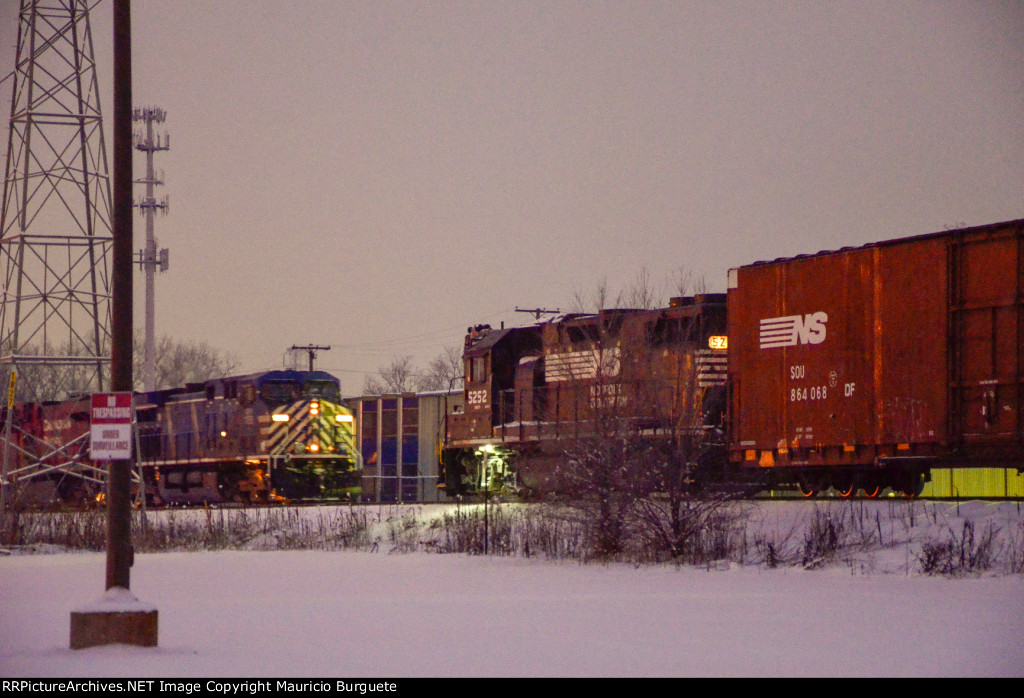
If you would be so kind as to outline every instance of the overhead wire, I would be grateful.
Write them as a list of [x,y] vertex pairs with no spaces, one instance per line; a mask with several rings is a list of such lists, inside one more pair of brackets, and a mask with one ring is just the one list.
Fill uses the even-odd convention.
[[[465,332],[465,324],[449,330],[438,330],[389,339],[333,345],[338,348],[359,353],[360,350],[385,349],[406,346],[424,346],[434,343],[430,340],[439,339],[446,336],[461,335]],[[484,320],[492,320],[512,311],[511,308],[484,314]]]

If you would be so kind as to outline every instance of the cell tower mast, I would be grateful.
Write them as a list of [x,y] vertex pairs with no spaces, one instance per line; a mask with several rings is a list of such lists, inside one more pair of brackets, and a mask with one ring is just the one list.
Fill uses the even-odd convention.
[[103,392],[110,359],[110,314],[111,192],[87,0],[67,0],[57,3],[40,0],[21,0],[0,227],[0,266],[4,273],[0,315],[0,371],[18,370],[18,396],[28,400],[57,399],[70,393]]
[[145,132],[138,131],[134,134],[135,148],[146,154],[146,177],[135,181],[146,186],[145,196],[137,205],[146,220],[146,246],[138,255],[137,262],[145,274],[145,300],[146,306],[145,329],[144,376],[145,391],[156,390],[155,362],[155,270],[163,272],[168,269],[169,253],[168,248],[157,250],[154,232],[154,219],[157,211],[167,214],[169,202],[166,196],[158,202],[154,195],[154,187],[163,185],[162,173],[158,178],[153,165],[154,152],[170,149],[168,134],[154,136],[154,124],[164,122],[167,114],[161,109],[154,107],[136,108],[132,115],[132,121],[145,123]]

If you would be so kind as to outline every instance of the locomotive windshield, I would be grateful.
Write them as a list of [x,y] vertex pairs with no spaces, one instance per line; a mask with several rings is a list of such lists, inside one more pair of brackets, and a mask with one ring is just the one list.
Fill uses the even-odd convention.
[[292,400],[298,398],[301,393],[300,385],[294,381],[286,381],[278,380],[276,381],[268,381],[263,384],[260,390],[261,397],[268,402],[282,402]]
[[307,397],[317,397],[322,398],[330,402],[340,402],[340,391],[338,385],[332,381],[322,380],[308,380],[304,386],[304,395]]

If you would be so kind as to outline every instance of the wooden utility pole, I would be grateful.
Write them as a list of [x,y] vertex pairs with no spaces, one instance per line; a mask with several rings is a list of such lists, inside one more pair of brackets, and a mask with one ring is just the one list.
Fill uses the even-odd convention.
[[[130,414],[132,379],[132,271],[133,243],[132,216],[132,110],[131,83],[130,0],[113,0],[114,108],[114,161],[112,215],[113,251],[111,325],[111,388],[117,393],[127,393]],[[107,473],[107,529],[106,592],[99,602],[71,613],[70,646],[74,649],[117,643],[144,646],[156,646],[158,637],[158,613],[155,608],[139,602],[130,592],[130,569],[132,565],[130,473],[132,461],[109,458]]]
[[290,348],[293,352],[299,350],[308,352],[309,372],[314,372],[314,362],[317,351],[327,351],[332,348],[329,346],[319,346],[309,345],[305,347],[294,345]]
[[[111,341],[111,387],[114,392],[131,392],[133,388],[132,371],[133,295],[132,121],[130,0],[114,0],[113,11],[114,50],[113,191],[113,243]],[[130,588],[130,568],[132,563],[130,475],[132,460],[110,460],[108,464],[106,588],[119,587]]]

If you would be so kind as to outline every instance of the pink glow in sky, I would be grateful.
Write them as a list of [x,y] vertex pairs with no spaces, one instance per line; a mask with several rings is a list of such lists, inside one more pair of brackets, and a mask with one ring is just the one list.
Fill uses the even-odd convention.
[[[171,269],[157,279],[157,332],[237,352],[246,371],[280,366],[282,351],[293,344],[329,344],[318,365],[339,375],[346,393],[360,390],[363,374],[408,353],[421,363],[460,341],[467,325],[533,322],[514,307],[565,307],[603,278],[621,288],[643,267],[657,283],[680,268],[705,279],[709,291],[724,291],[727,268],[753,261],[1024,217],[1024,6],[1017,2],[702,2],[377,2],[234,0],[133,1],[134,102],[166,109],[172,150],[158,155],[171,215],[157,220],[159,243],[171,249]],[[17,2],[0,5],[0,73],[13,66]],[[111,6],[104,1],[93,10],[94,41],[108,81]],[[113,94],[101,97],[108,113]]]

